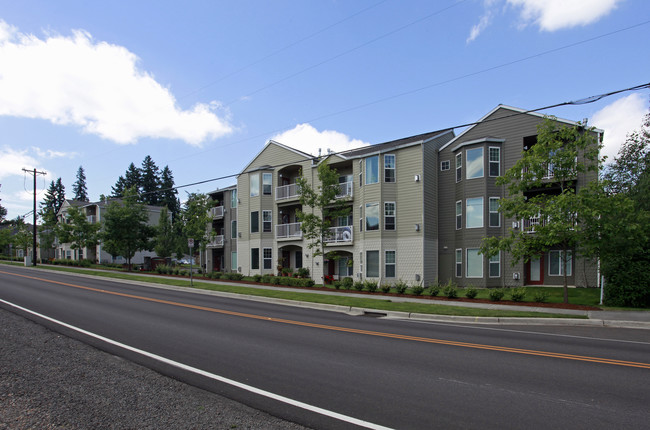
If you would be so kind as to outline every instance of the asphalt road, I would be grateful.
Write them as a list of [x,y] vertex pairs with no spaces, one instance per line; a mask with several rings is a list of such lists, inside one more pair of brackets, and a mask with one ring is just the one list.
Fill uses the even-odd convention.
[[[569,428],[576,429],[647,428],[650,418],[650,331],[600,328],[479,327],[370,318],[154,288],[4,266],[0,270],[0,306],[27,315],[27,309],[71,326],[67,327],[33,314],[29,317],[56,330],[189,383],[233,399],[276,416],[314,428],[352,428],[359,425],[374,428]],[[19,311],[9,303],[26,308]]]

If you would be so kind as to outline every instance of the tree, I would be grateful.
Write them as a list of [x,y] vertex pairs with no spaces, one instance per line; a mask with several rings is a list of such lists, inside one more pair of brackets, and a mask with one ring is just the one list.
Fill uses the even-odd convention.
[[591,255],[596,251],[586,246],[593,243],[585,239],[585,232],[580,223],[588,219],[583,214],[597,212],[602,201],[597,198],[588,198],[586,188],[576,189],[575,181],[580,173],[597,172],[600,161],[598,157],[599,146],[592,129],[586,129],[579,125],[572,127],[558,125],[554,118],[547,118],[538,127],[537,143],[527,150],[511,169],[496,180],[496,185],[506,185],[510,195],[500,202],[500,211],[507,217],[526,220],[536,218],[544,221],[534,225],[534,231],[527,228],[511,229],[506,237],[489,237],[484,239],[481,248],[481,253],[489,257],[503,251],[510,253],[513,265],[521,261],[528,261],[533,257],[553,249],[562,250],[560,263],[563,275],[564,302],[568,304],[568,289],[567,270],[570,259],[576,255]]
[[337,199],[340,189],[338,172],[330,167],[325,160],[319,164],[317,172],[319,185],[313,188],[301,174],[296,181],[300,190],[300,202],[303,207],[311,208],[309,212],[302,210],[297,211],[297,217],[300,222],[303,237],[309,241],[308,248],[311,249],[314,257],[322,255],[329,259],[338,259],[336,252],[324,252],[324,242],[331,234],[332,221],[349,214],[350,208],[344,199]]
[[28,255],[29,250],[32,245],[33,247],[33,230],[30,226],[26,224],[22,218],[18,217],[14,222],[15,227],[16,229],[11,242],[17,249],[22,249],[24,254],[22,255]]
[[77,172],[76,177],[76,181],[73,185],[74,200],[87,202],[89,201],[86,183],[86,178],[84,170],[82,166],[80,166]]
[[66,211],[67,222],[58,223],[55,231],[57,236],[61,242],[71,244],[71,248],[75,250],[75,260],[77,260],[79,255],[77,251],[79,249],[95,246],[99,240],[99,232],[101,225],[97,223],[93,223],[89,222],[83,210],[75,206],[70,206]]
[[127,190],[134,189],[138,197],[142,187],[142,178],[140,169],[137,168],[133,162],[131,162],[126,171],[124,176],[120,176],[115,184],[112,188],[113,193],[112,196],[116,198],[120,198],[124,196]]
[[152,205],[154,206],[159,205],[161,199],[158,193],[161,184],[160,171],[151,157],[148,154],[144,159],[140,171],[141,197],[141,201],[148,205]]
[[161,211],[158,225],[156,229],[156,234],[154,250],[159,257],[166,258],[171,256],[177,248],[178,239],[174,234],[172,222],[170,218],[169,213],[166,207],[163,207]]
[[177,220],[180,210],[180,202],[177,196],[178,192],[175,188],[174,178],[172,173],[168,166],[164,166],[161,176],[160,203],[162,206],[166,206],[171,214],[173,223]]
[[115,200],[108,204],[104,218],[104,230],[102,234],[104,249],[114,257],[120,255],[126,258],[129,269],[131,271],[131,260],[137,251],[148,250],[152,249],[150,238],[154,234],[153,228],[148,225],[148,216],[145,206],[137,201],[137,193],[133,187],[125,191],[124,198],[120,201]]
[[40,210],[39,214],[43,222],[40,228],[40,239],[42,248],[49,248],[54,242],[56,235],[55,227],[57,223],[57,215],[65,200],[65,187],[63,186],[61,178],[59,177],[56,182],[52,180],[43,200],[40,204]]
[[212,219],[208,211],[210,206],[209,198],[206,194],[198,193],[188,193],[188,198],[184,205],[181,216],[182,220],[182,227],[183,237],[180,239],[183,249],[185,249],[184,240],[191,238],[195,241],[195,248],[205,252],[207,245],[214,235],[214,231],[210,230],[206,228]]
[[[2,222],[5,220],[7,213],[7,209],[0,205],[0,222]],[[1,188],[1,183],[0,186]],[[0,200],[1,202],[1,198]]]

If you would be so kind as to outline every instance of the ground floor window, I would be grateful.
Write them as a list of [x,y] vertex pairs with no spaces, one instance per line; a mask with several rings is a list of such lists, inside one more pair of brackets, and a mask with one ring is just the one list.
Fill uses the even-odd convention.
[[295,268],[298,269],[303,267],[302,256],[302,251],[295,251]]
[[351,262],[352,260],[346,257],[343,257],[338,260],[338,272],[339,278],[348,277],[353,276],[353,268]]
[[272,248],[264,248],[263,251],[263,269],[268,270],[272,270],[273,266],[272,263]]
[[379,277],[379,251],[366,251],[366,277]]
[[462,277],[462,249],[456,249],[455,254],[455,259],[456,277]]
[[479,248],[468,248],[466,251],[466,260],[467,264],[466,275],[469,278],[483,278],[483,262],[482,255],[479,254]]
[[385,253],[385,276],[388,278],[394,278],[396,275],[396,251],[392,250],[386,250]]
[[[564,255],[564,251],[559,250],[549,251],[549,276],[564,276],[563,265]],[[567,276],[571,276],[572,272],[572,255],[571,251],[567,251],[566,258],[566,272]]]
[[238,270],[237,257],[237,252],[235,251],[236,252],[231,252],[231,269],[232,271],[236,271]]
[[259,252],[259,248],[252,248],[251,251],[251,269],[256,270],[260,269],[259,268],[259,263],[260,259]]
[[489,258],[489,277],[500,277],[500,251],[495,255]]

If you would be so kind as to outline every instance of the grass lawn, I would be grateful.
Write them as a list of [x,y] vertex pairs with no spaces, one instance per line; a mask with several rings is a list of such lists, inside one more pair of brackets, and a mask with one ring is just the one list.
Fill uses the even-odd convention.
[[[194,288],[233,293],[315,303],[321,303],[379,310],[444,315],[492,317],[582,318],[587,318],[581,316],[535,312],[528,311],[524,308],[520,311],[497,310],[441,305],[433,303],[393,302],[388,297],[384,300],[363,297],[334,296],[311,293],[305,290],[287,291],[270,290],[244,286],[223,285],[210,282],[204,282],[200,276],[194,282]],[[113,271],[105,272],[69,267],[39,265],[38,268],[91,275],[101,277],[120,279],[190,288],[189,278],[166,277],[162,276],[153,278],[139,275],[137,273],[117,272]]]

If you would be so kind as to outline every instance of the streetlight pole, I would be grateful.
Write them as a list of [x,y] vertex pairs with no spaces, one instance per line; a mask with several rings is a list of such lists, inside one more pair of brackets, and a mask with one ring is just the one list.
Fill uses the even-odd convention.
[[48,174],[44,171],[38,171],[34,168],[33,170],[28,170],[24,168],[22,170],[33,175],[33,184],[34,188],[33,193],[33,242],[32,263],[33,267],[37,265],[37,220],[36,199],[37,189],[36,191],[37,181],[37,175],[44,175]]

